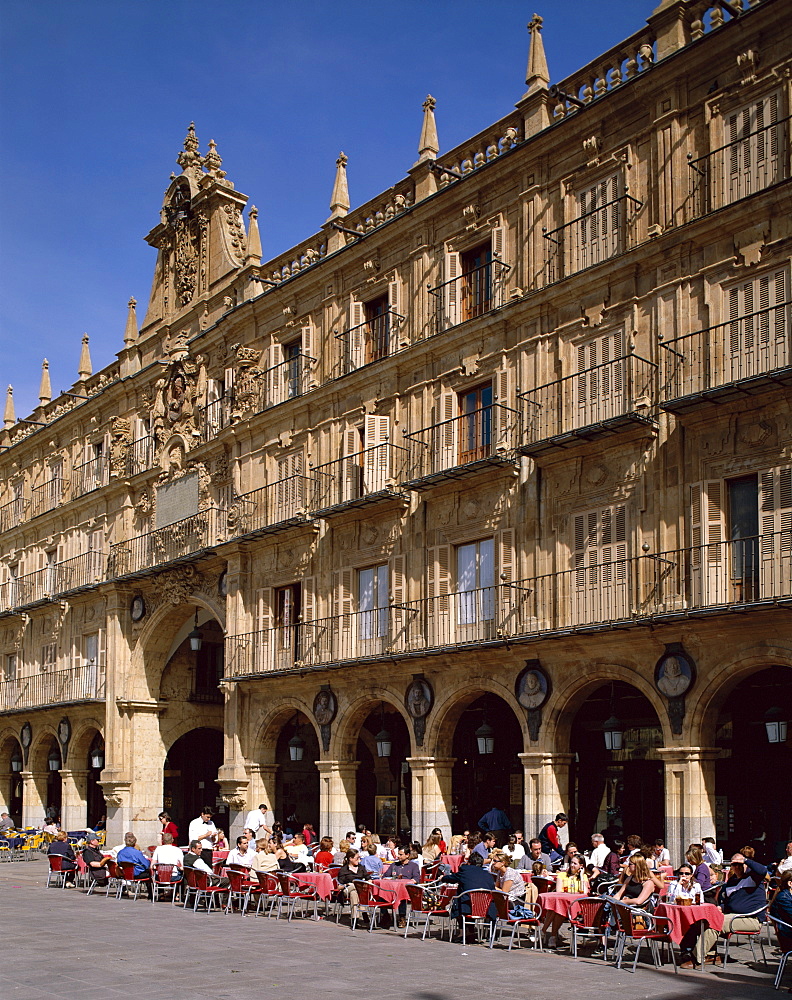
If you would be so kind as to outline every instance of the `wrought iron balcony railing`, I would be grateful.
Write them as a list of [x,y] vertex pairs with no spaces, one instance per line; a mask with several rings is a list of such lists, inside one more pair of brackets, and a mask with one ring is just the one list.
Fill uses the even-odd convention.
[[586,439],[612,433],[620,427],[632,423],[651,424],[656,407],[656,364],[631,354],[590,368],[520,394],[524,407],[524,429],[520,452],[536,453],[558,447],[568,447]]
[[0,680],[0,711],[10,711],[35,708],[78,701],[102,701],[105,696],[105,668],[94,663],[89,663],[66,669],[43,670],[33,675],[13,677]]
[[3,533],[22,523],[25,519],[25,509],[26,505],[23,498],[18,497],[0,506],[0,533]]
[[739,386],[741,395],[748,391],[750,382],[759,388],[769,381],[789,383],[792,379],[792,302],[786,301],[775,306],[754,312],[721,324],[660,342],[665,351],[661,391],[661,405],[667,409],[683,409],[695,403],[703,393],[716,398]]
[[73,468],[71,480],[73,498],[83,495],[106,485],[109,480],[109,465],[106,456],[99,456]]
[[55,564],[53,568],[54,590],[56,594],[64,593],[97,584],[107,578],[107,557],[103,552],[93,550],[85,552]]
[[312,387],[312,372],[316,363],[315,359],[305,354],[299,353],[268,369],[264,373],[260,395],[255,411],[259,412],[304,394]]
[[435,312],[434,333],[438,333],[471,319],[481,316],[503,305],[505,300],[505,289],[506,277],[512,267],[494,256],[491,261],[466,271],[435,286],[427,286],[428,293],[435,297]]
[[729,143],[700,157],[687,154],[690,173],[690,196],[692,217],[697,218],[751,195],[789,177],[789,159],[790,151],[789,128],[790,116],[742,135]]
[[131,442],[126,456],[126,475],[130,477],[147,471],[154,466],[155,439],[150,435],[146,435]]
[[417,653],[432,649],[465,647],[560,632],[603,628],[641,622],[659,616],[674,617],[738,606],[745,610],[792,602],[792,529],[781,532],[599,563],[583,555],[572,568],[524,580],[363,611],[226,637],[226,675],[241,676]]
[[404,435],[404,445],[407,452],[401,485],[416,489],[427,487],[440,480],[464,476],[486,464],[514,464],[521,426],[519,412],[501,404],[491,404],[473,411]]
[[228,538],[270,529],[279,529],[291,524],[305,520],[312,483],[308,477],[295,475],[233,498],[226,513]]
[[226,512],[217,508],[210,507],[192,516],[136,537],[111,545],[107,578],[114,578],[139,573],[196,555],[225,539]]
[[313,468],[310,507],[314,514],[325,514],[336,508],[364,505],[395,494],[398,489],[397,483],[403,478],[408,449],[386,442],[334,461]]
[[62,477],[51,479],[39,486],[32,489],[29,510],[29,517],[32,518],[56,508],[62,503],[67,483]]
[[544,269],[546,284],[550,284],[616,256],[631,248],[630,225],[635,212],[641,208],[642,203],[627,193],[600,205],[552,230],[543,229],[543,236],[546,242]]
[[199,407],[198,418],[198,429],[202,442],[213,440],[230,422],[230,403],[228,398],[221,398],[212,401],[203,406]]
[[337,371],[339,375],[346,374],[363,366],[394,354],[409,347],[409,340],[405,338],[404,324],[406,318],[390,308],[385,311],[339,333],[334,336],[341,342],[342,354]]

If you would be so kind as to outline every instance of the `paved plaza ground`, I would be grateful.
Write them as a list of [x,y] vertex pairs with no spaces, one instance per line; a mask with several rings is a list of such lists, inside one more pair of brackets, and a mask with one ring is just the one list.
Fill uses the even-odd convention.
[[769,967],[752,966],[749,948],[737,948],[738,963],[728,970],[674,973],[645,966],[634,975],[597,960],[528,951],[512,951],[405,938],[390,931],[355,931],[331,921],[285,920],[187,912],[168,904],[87,896],[80,890],[45,889],[45,860],[0,864],[0,918],[3,930],[0,988],[1,1000],[202,1000],[264,1000],[310,997],[349,1000],[565,1000],[617,997],[621,1000],[713,1000],[781,997],[792,984],[792,970],[785,979],[783,994],[771,992],[778,950],[766,947]]

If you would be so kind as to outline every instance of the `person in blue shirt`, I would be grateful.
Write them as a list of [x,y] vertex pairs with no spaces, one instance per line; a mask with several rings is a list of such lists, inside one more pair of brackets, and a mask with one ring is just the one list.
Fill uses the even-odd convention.
[[361,854],[360,861],[360,866],[370,872],[372,877],[378,878],[382,875],[383,865],[382,859],[377,856],[377,849],[375,844],[370,844],[366,851]]
[[769,914],[788,926],[782,926],[777,928],[779,944],[783,950],[792,950],[792,870],[782,873],[779,882],[779,887],[774,897],[769,910]]
[[127,832],[124,837],[124,846],[117,854],[117,865],[124,865],[132,864],[134,877],[144,881],[149,897],[151,897],[151,880],[150,861],[137,847],[137,841],[134,834]]
[[478,820],[478,827],[484,834],[489,833],[493,834],[496,839],[497,846],[502,846],[506,841],[508,834],[512,832],[513,828],[512,824],[505,812],[494,806]]
[[[723,934],[733,930],[759,931],[766,916],[767,897],[764,887],[764,880],[767,874],[767,868],[738,852],[732,857],[727,879],[719,891],[718,904],[724,912]],[[707,963],[723,964],[723,955],[709,952],[716,947],[718,932],[708,928],[703,931],[696,947],[696,958],[700,962],[703,954]]]
[[[460,901],[459,896],[470,890],[477,889],[495,890],[495,877],[483,868],[483,859],[480,854],[473,852],[466,864],[462,864],[457,873],[448,873],[442,877],[441,882],[458,885],[457,894],[452,901],[450,912],[450,916],[460,922],[463,915],[469,915],[471,911],[470,896],[464,896]],[[494,921],[497,917],[497,913],[494,903],[490,903],[488,914],[489,918]],[[461,934],[461,922],[457,932]]]

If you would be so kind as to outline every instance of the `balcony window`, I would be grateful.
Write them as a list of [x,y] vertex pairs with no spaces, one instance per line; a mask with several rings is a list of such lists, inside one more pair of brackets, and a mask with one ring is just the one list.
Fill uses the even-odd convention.
[[347,329],[337,337],[342,343],[343,354],[340,373],[343,374],[391,355],[407,345],[399,339],[399,331],[404,318],[400,312],[400,281],[396,276],[388,282],[387,292],[370,299],[362,300],[353,295],[350,300]]
[[505,279],[510,267],[504,260],[505,244],[505,226],[497,225],[492,228],[490,238],[471,248],[456,250],[448,249],[445,254],[442,284],[428,290],[436,297],[437,307],[436,332],[480,316],[502,305],[504,300]]
[[359,639],[364,642],[388,636],[388,605],[389,597],[388,564],[381,564],[358,571]]
[[627,618],[630,608],[627,520],[625,505],[615,505],[574,515],[571,588],[573,623],[578,624]]
[[486,383],[458,395],[459,413],[462,417],[459,428],[458,457],[457,464],[462,465],[480,460],[490,454],[492,439],[492,415],[493,389],[491,383]]
[[490,538],[471,543],[457,546],[456,557],[457,625],[462,626],[474,625],[479,622],[490,621],[494,618],[495,604],[495,585],[494,540]]

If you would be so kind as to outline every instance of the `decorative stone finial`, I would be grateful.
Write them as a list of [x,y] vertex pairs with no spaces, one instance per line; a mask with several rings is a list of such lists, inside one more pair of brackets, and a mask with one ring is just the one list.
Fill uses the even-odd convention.
[[78,379],[82,381],[91,376],[92,372],[92,365],[89,347],[89,336],[85,332],[82,338],[82,343],[78,369]]
[[544,18],[535,13],[527,26],[530,36],[529,53],[526,77],[526,82],[529,93],[546,88],[550,80],[549,72],[541,32]]
[[7,430],[12,428],[16,422],[13,395],[13,389],[11,385],[8,385],[4,414],[4,428]]
[[422,105],[424,113],[421,133],[419,141],[419,159],[434,159],[439,152],[439,143],[434,113],[437,101],[429,94]]
[[39,401],[42,406],[46,405],[51,402],[52,396],[48,360],[44,359],[42,363],[42,371],[39,394]]
[[135,307],[136,307],[136,298],[130,297],[128,304],[128,313],[124,335],[124,343],[127,348],[136,341],[138,335],[138,331]]
[[254,204],[249,211],[249,219],[247,245],[247,261],[256,264],[260,264],[262,255],[262,251],[260,235],[257,219],[258,219],[258,210]]
[[191,171],[199,176],[202,172],[202,160],[199,150],[199,143],[195,131],[195,124],[191,121],[183,146],[183,150],[177,155],[177,162],[182,168],[183,172]]
[[208,173],[218,179],[222,179],[226,177],[226,172],[220,169],[222,165],[222,160],[220,156],[217,152],[217,147],[214,140],[210,140],[209,145],[209,149],[203,160],[204,166]]
[[340,218],[347,215],[350,205],[346,169],[348,158],[342,150],[336,162],[336,176],[330,202],[331,214],[330,219]]

